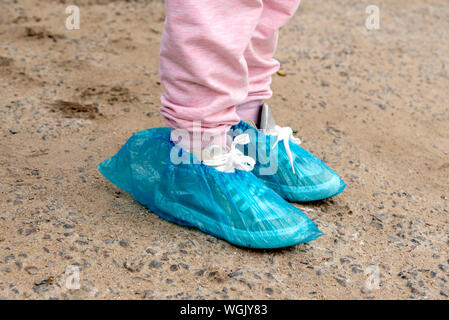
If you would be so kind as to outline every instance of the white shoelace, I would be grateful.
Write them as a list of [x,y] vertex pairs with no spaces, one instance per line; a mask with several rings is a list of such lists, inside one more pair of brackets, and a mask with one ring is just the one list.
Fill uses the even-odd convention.
[[203,164],[213,167],[217,170],[224,172],[235,172],[235,169],[246,171],[250,171],[253,170],[255,164],[255,160],[249,156],[245,156],[240,150],[236,149],[237,144],[245,145],[249,143],[250,139],[248,134],[242,134],[235,137],[232,143],[228,152],[216,155],[211,159],[203,160]]
[[289,127],[281,127],[277,125],[276,125],[274,129],[270,129],[268,133],[273,136],[277,136],[277,139],[272,148],[273,149],[277,146],[280,141],[283,141],[284,146],[291,165],[293,174],[295,174],[291,149],[290,150],[289,141],[290,141],[298,145],[301,144],[301,140],[293,135],[293,130]]

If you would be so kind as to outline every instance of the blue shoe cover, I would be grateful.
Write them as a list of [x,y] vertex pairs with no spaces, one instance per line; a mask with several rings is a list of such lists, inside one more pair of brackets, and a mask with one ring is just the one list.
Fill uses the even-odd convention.
[[252,173],[259,178],[268,186],[286,200],[293,202],[303,202],[320,200],[334,196],[342,192],[346,185],[338,175],[319,159],[301,147],[291,142],[289,144],[293,156],[294,174],[284,146],[281,142],[272,151],[272,148],[278,137],[263,134],[260,130],[259,130],[242,121],[232,127],[229,134],[236,135],[243,133],[249,134],[251,141],[249,145],[245,146],[245,155],[252,149],[252,157],[256,159],[256,164]]
[[[104,177],[117,186],[133,195],[136,199],[162,218],[182,225],[195,227],[207,233],[226,240],[235,245],[252,248],[274,248],[285,247],[314,240],[323,234],[315,224],[303,213],[280,197],[250,172],[237,170],[233,173],[224,173],[202,164],[191,154],[175,146],[170,140],[170,128],[157,128],[142,131],[133,135],[119,151],[116,155],[98,165],[98,169]],[[182,161],[189,163],[173,164]]]
[[[254,248],[279,248],[311,241],[323,234],[306,215],[280,197],[250,172],[237,170],[233,173],[224,173],[200,163],[193,155],[175,146],[170,140],[171,128],[157,128],[142,131],[133,135],[120,150],[117,154],[98,165],[99,170],[105,178],[120,188],[128,192],[157,215],[169,221],[182,225],[195,227],[207,233],[239,246]],[[189,163],[173,164],[182,160]],[[174,155],[177,160],[172,161]]]

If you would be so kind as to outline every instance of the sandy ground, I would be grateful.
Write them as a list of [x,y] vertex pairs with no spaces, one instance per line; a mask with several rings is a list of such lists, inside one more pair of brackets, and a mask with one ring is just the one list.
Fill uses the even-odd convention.
[[[304,145],[338,172],[348,185],[342,194],[330,200],[296,205],[318,224],[326,235],[311,243],[280,250],[256,251],[238,248],[193,229],[183,228],[160,219],[104,179],[96,170],[97,164],[115,153],[131,134],[140,130],[164,125],[158,111],[161,88],[158,72],[158,52],[164,17],[163,1],[114,1],[102,0],[62,1],[0,0],[0,297],[8,299],[124,299],[245,298],[300,299],[447,299],[449,294],[449,229],[448,208],[449,156],[449,8],[446,0],[320,1],[304,0],[297,15],[282,31],[277,56],[287,77],[274,76],[272,105],[279,123],[297,129]],[[75,3],[81,9],[81,30],[65,30],[65,6]],[[374,2],[380,6],[381,30],[367,31],[365,7]],[[70,266],[79,267],[80,288],[68,280],[76,276]]]

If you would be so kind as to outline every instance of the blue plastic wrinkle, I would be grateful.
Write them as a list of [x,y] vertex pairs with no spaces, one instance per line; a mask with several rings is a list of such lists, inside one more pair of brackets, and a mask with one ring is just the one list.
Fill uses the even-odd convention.
[[[98,169],[104,177],[117,186],[131,194],[139,202],[164,219],[185,226],[195,227],[207,233],[239,246],[254,248],[276,248],[290,246],[316,239],[323,234],[312,221],[298,209],[287,202],[269,188],[252,173],[238,170],[234,173],[224,173],[202,164],[191,154],[175,146],[170,140],[171,129],[162,127],[141,131],[133,135],[114,156],[99,164]],[[174,154],[188,162],[178,164],[172,159]]]
[[[340,177],[322,161],[306,150],[296,144],[288,142],[293,156],[293,162],[295,170],[295,175],[293,172],[283,143],[279,143],[272,151],[272,148],[278,137],[263,134],[262,132],[242,121],[237,124],[231,127],[230,134],[234,136],[243,133],[249,134],[251,140],[250,145],[246,145],[243,151],[247,154],[250,147],[257,152],[252,156],[256,159],[256,164],[252,172],[268,186],[286,200],[293,202],[304,202],[320,200],[335,196],[342,192],[346,185]],[[274,171],[269,169],[274,167]]]

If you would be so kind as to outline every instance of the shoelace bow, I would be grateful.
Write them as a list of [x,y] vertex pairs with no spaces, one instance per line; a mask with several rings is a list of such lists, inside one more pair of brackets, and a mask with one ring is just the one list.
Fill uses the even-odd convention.
[[269,133],[271,135],[277,136],[277,139],[272,148],[272,150],[277,146],[280,141],[283,141],[284,146],[290,163],[291,165],[293,174],[295,174],[295,170],[294,169],[292,153],[289,145],[289,141],[290,141],[298,145],[301,144],[301,140],[293,135],[293,130],[289,127],[281,127],[277,125],[276,124],[275,128],[270,130]]
[[244,145],[250,143],[250,139],[248,134],[242,134],[235,137],[230,147],[230,149],[227,153],[214,156],[213,159],[203,160],[204,164],[209,166],[214,167],[218,170],[225,169],[220,171],[231,172],[235,169],[246,171],[252,171],[255,165],[255,160],[249,156],[245,156],[240,150],[236,149],[237,144]]

